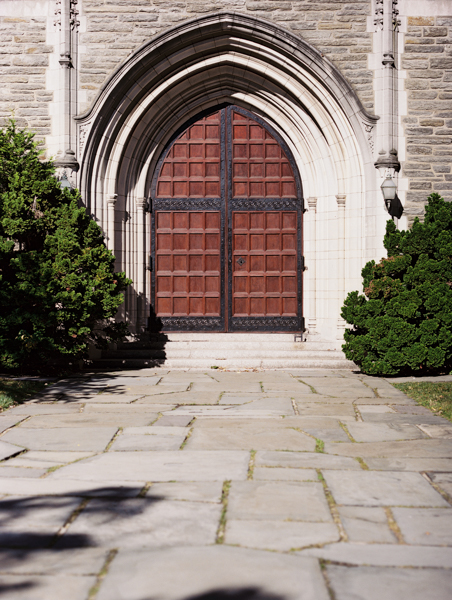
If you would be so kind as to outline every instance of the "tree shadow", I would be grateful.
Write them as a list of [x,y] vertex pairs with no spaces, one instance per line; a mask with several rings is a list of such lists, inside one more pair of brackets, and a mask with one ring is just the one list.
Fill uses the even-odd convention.
[[283,596],[274,594],[256,587],[245,587],[243,588],[216,589],[197,595],[188,597],[186,600],[285,600]]
[[[117,518],[118,513],[123,520],[143,513],[149,506],[164,500],[165,496],[138,497],[139,490],[134,486],[135,495],[130,494],[126,488],[110,486],[80,491],[69,496],[43,496],[7,497],[0,500],[0,551],[7,549],[21,550],[26,558],[29,553],[45,550],[71,550],[97,546],[92,536],[85,533],[75,533],[71,531],[71,523],[82,514],[92,518],[101,513],[103,524],[107,524]],[[82,500],[87,504],[81,508]],[[131,500],[136,503],[131,506]],[[123,505],[128,502],[126,509]]]

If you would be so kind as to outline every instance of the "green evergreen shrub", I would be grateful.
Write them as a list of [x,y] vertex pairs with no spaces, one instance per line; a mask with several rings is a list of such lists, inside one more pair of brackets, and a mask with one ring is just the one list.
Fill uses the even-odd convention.
[[41,372],[64,369],[87,355],[89,342],[101,347],[110,341],[121,339],[127,332],[126,324],[111,322],[123,300],[122,293],[130,282],[123,273],[114,273],[114,256],[105,246],[101,229],[79,205],[79,193],[62,187],[56,178],[53,163],[42,160],[33,133],[18,129],[12,120],[8,126],[0,131],[0,366],[4,369],[16,369]]
[[450,370],[452,366],[452,203],[446,203],[436,192],[428,198],[424,223],[416,219],[411,229],[407,231],[398,231],[392,221],[388,221],[384,243],[388,256],[377,264],[373,261],[366,264],[362,271],[364,296],[355,291],[348,294],[342,309],[342,316],[352,327],[345,332],[343,349],[347,358],[359,365],[362,371],[371,375],[389,375],[402,373]]

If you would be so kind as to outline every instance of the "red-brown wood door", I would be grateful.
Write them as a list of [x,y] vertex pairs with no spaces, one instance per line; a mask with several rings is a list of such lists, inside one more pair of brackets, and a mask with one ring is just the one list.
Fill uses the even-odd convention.
[[289,151],[275,133],[258,117],[238,107],[226,107],[191,124],[177,137],[159,163],[153,185],[152,251],[154,268],[152,274],[152,302],[157,317],[165,330],[198,331],[300,331],[303,327],[301,312],[301,225],[302,205],[301,184]]

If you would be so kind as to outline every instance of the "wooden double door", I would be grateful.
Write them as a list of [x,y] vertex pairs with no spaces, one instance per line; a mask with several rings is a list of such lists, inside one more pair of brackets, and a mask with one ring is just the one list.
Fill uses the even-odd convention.
[[165,331],[299,331],[303,328],[302,315],[302,242],[301,238],[302,200],[301,184],[289,151],[271,128],[258,117],[238,107],[228,106],[193,121],[177,136],[159,162],[152,188],[152,305],[160,327]]

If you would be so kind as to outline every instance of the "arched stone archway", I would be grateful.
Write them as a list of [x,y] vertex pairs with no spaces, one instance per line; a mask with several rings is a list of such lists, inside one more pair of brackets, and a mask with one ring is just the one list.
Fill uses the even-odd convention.
[[381,242],[386,214],[376,195],[377,184],[372,153],[372,134],[377,118],[366,113],[356,95],[338,70],[310,45],[274,24],[235,13],[218,13],[187,22],[159,36],[135,52],[112,76],[102,89],[91,109],[77,118],[79,131],[80,186],[85,204],[100,222],[117,257],[118,267],[125,270],[135,283],[125,305],[126,317],[138,330],[144,326],[149,310],[149,273],[146,269],[149,244],[150,217],[145,211],[156,164],[168,143],[183,123],[203,110],[227,103],[239,106],[264,119],[281,136],[293,155],[302,179],[308,211],[305,216],[304,251],[306,262],[304,305],[308,329],[330,340],[342,335],[339,308],[347,291],[360,286],[360,271],[365,260],[381,256]]

